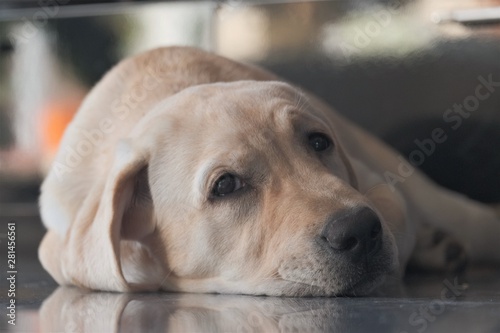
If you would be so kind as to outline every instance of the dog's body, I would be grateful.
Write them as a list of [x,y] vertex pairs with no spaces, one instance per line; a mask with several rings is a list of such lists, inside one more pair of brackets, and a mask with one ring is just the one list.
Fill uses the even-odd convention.
[[267,72],[191,48],[162,48],[125,60],[105,76],[89,95],[66,132],[52,169],[42,187],[41,204],[42,219],[49,230],[40,247],[40,257],[44,266],[60,284],[72,284],[93,289],[118,291],[159,290],[305,296],[365,294],[381,284],[387,275],[402,273],[408,262],[422,269],[458,269],[464,264],[465,254],[472,261],[500,262],[500,222],[493,209],[435,186],[388,147],[344,119],[314,97],[307,96]]

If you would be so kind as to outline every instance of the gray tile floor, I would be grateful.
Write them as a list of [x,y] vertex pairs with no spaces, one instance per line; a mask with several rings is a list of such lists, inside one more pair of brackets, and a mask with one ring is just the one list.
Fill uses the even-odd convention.
[[[500,270],[473,268],[462,277],[446,276],[409,276],[404,286],[397,286],[377,297],[347,298],[291,298],[257,297],[233,295],[211,295],[156,293],[126,294],[112,293],[94,293],[74,288],[58,287],[41,268],[36,260],[24,258],[16,289],[16,326],[9,325],[4,314],[0,327],[0,332],[347,332],[394,332],[398,333],[447,332],[500,332]],[[1,307],[6,312],[7,292],[2,286]]]

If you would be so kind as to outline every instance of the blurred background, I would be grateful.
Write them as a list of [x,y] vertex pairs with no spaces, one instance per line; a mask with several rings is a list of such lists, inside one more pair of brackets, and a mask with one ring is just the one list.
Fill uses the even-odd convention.
[[[156,1],[0,0],[0,222],[16,221],[18,229],[18,252],[26,254],[20,262],[36,262],[36,249],[43,231],[38,215],[37,199],[41,180],[48,169],[66,125],[72,118],[85,95],[101,76],[122,58],[159,46],[172,45],[191,45],[215,52],[236,60],[260,65],[318,95],[347,117],[399,150],[403,156],[411,159],[438,183],[481,201],[491,203],[500,201],[500,0],[420,0],[252,1],[235,0],[219,1]],[[435,128],[444,131],[447,140],[430,143]],[[0,231],[5,238],[6,228]]]

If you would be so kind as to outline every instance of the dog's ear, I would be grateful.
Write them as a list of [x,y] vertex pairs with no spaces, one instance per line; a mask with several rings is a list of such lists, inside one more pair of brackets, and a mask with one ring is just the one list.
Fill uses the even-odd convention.
[[129,143],[124,141],[118,144],[113,166],[104,181],[96,182],[82,203],[77,215],[63,239],[52,231],[47,234],[40,248],[40,258],[45,267],[60,284],[72,284],[93,289],[114,291],[157,290],[164,275],[163,267],[153,254],[158,252],[149,248],[149,240],[154,237],[155,225],[152,201],[148,183],[148,169],[149,151],[135,148]]

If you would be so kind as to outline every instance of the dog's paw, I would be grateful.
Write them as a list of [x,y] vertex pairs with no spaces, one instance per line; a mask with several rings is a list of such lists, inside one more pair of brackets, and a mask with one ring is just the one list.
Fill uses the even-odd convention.
[[460,273],[465,269],[467,262],[466,252],[463,245],[451,235],[440,229],[427,225],[420,228],[417,232],[417,236],[415,248],[408,264],[408,269],[411,270],[435,272],[452,272]]

